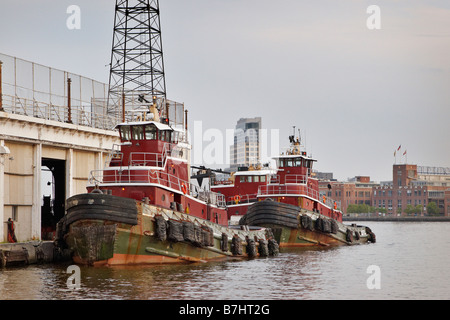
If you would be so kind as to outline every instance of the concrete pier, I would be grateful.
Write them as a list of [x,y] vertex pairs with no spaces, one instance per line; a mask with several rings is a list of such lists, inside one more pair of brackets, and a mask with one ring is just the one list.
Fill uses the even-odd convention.
[[56,249],[53,241],[29,241],[31,242],[15,243],[10,243],[0,244],[0,268],[16,265],[24,265],[44,263],[51,263],[57,261],[61,261],[63,258]]
[[[59,220],[64,214],[64,204],[66,199],[72,195],[85,192],[88,181],[90,170],[101,169],[114,144],[120,143],[117,132],[81,126],[20,115],[0,112],[0,242],[7,241],[7,226],[4,222],[10,218],[14,221],[16,238],[20,243],[32,240],[46,240],[42,232],[47,216]],[[45,215],[42,191],[42,185],[47,182],[53,186],[54,200],[48,204],[50,214]],[[52,179],[45,181],[43,175],[45,167],[52,173]]]
[[28,241],[52,239],[56,223],[65,213],[65,200],[72,195],[85,192],[91,170],[101,169],[114,146],[120,143],[119,134],[113,129],[120,120],[119,115],[108,113],[107,99],[108,85],[91,79],[0,53],[0,59],[3,63],[0,69],[0,243],[7,241],[7,222],[10,218],[14,223],[16,239],[24,244]]

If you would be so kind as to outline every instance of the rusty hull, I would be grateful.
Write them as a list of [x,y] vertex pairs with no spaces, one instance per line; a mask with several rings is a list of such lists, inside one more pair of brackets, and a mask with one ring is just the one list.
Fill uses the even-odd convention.
[[[116,214],[111,212],[111,207],[104,213],[101,202],[89,200],[92,194],[86,194],[82,198],[89,198],[80,208],[81,201],[73,202],[73,210],[68,209],[68,215],[72,214],[81,215],[81,220],[69,216],[70,224],[66,226],[66,231],[63,235],[64,243],[73,251],[73,261],[79,264],[95,266],[106,265],[168,264],[174,264],[211,261],[225,259],[240,259],[248,257],[246,239],[266,239],[269,235],[264,227],[257,230],[240,230],[218,225],[214,223],[183,213],[161,208],[136,201],[136,224],[124,223],[108,220],[108,216]],[[195,246],[191,243],[184,241],[175,242],[171,241],[160,241],[156,236],[156,227],[155,218],[158,214],[168,220],[172,219],[180,221],[189,221],[196,224],[212,228],[214,235],[213,246],[204,247]],[[232,254],[232,237],[239,237],[242,242],[242,255]],[[223,251],[221,244],[223,233],[228,236],[227,251]],[[88,202],[95,205],[90,213]],[[96,218],[90,219],[88,214]],[[107,200],[104,204],[108,204]]]

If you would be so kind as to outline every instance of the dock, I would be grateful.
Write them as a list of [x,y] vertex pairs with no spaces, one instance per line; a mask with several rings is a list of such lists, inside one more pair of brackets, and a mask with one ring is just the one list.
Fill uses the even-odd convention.
[[58,251],[53,241],[29,241],[31,242],[7,243],[0,243],[0,268],[4,267],[37,264],[43,264],[66,260],[64,257],[68,258],[70,257]]

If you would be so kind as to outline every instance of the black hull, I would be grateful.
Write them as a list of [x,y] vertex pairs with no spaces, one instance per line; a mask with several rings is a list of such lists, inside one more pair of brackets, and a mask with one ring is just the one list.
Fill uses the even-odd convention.
[[126,198],[116,197],[105,194],[90,193],[78,195],[67,199],[67,214],[58,224],[58,237],[56,241],[57,247],[69,251],[74,263],[93,266],[110,265],[129,265],[203,262],[231,258],[252,258],[258,255],[267,256],[263,250],[267,245],[267,252],[268,256],[277,254],[277,244],[270,237],[269,231],[263,228],[244,230],[227,227],[185,213],[163,208]]
[[270,224],[274,225],[278,225],[291,228],[297,228],[299,223],[298,216],[301,210],[299,207],[287,204],[274,201],[260,201],[250,206],[247,212],[247,214],[242,217],[239,223],[241,225],[249,225],[258,226]]
[[70,225],[80,220],[103,220],[118,223],[122,223],[134,226],[138,224],[138,213],[135,199],[131,199],[113,196],[105,194],[95,193],[78,194],[70,198],[66,202],[66,206],[67,214],[57,223],[56,242],[64,242],[64,238],[68,231]]
[[348,244],[349,245],[371,242],[375,242],[375,236],[369,228],[362,226],[353,225],[349,226],[315,212],[309,211],[293,205],[272,201],[260,201],[250,206],[246,215],[241,218],[239,224],[253,226],[272,228],[276,240],[281,247],[300,246],[324,246]]

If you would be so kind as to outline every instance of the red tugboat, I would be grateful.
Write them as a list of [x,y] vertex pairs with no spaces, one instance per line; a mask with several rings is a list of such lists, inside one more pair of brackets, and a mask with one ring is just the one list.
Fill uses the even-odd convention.
[[212,188],[216,192],[220,192],[226,197],[230,220],[235,216],[241,216],[239,224],[271,228],[276,239],[281,247],[325,246],[345,244],[349,245],[376,241],[375,235],[368,227],[343,224],[340,203],[320,193],[317,179],[313,177],[312,171],[313,163],[317,161],[309,157],[305,151],[300,150],[300,138],[289,136],[291,145],[287,152],[275,158],[278,167],[276,171],[265,168],[252,168],[235,173],[230,183],[216,182]]
[[278,254],[278,245],[271,237],[270,231],[263,227],[251,228],[229,227],[226,204],[223,195],[190,185],[190,144],[186,141],[187,123],[184,118],[178,126],[159,114],[174,106],[181,106],[169,101],[160,101],[161,108],[156,104],[147,108],[151,112],[145,112],[137,116],[134,122],[126,122],[116,126],[120,133],[121,145],[111,152],[105,169],[92,171],[87,189],[89,193],[73,196],[66,201],[67,214],[58,224],[56,241],[63,248],[72,250],[74,263],[90,265],[119,265],[142,264],[195,262],[226,258],[266,256]]
[[249,207],[253,204],[258,201],[258,196],[259,188],[268,185],[276,175],[277,171],[269,168],[269,167],[256,166],[256,167],[251,166],[249,167],[240,167],[239,170],[231,175],[230,179],[221,181],[215,180],[212,181],[211,190],[224,195],[228,211],[228,216],[231,224],[241,216],[245,215]]

